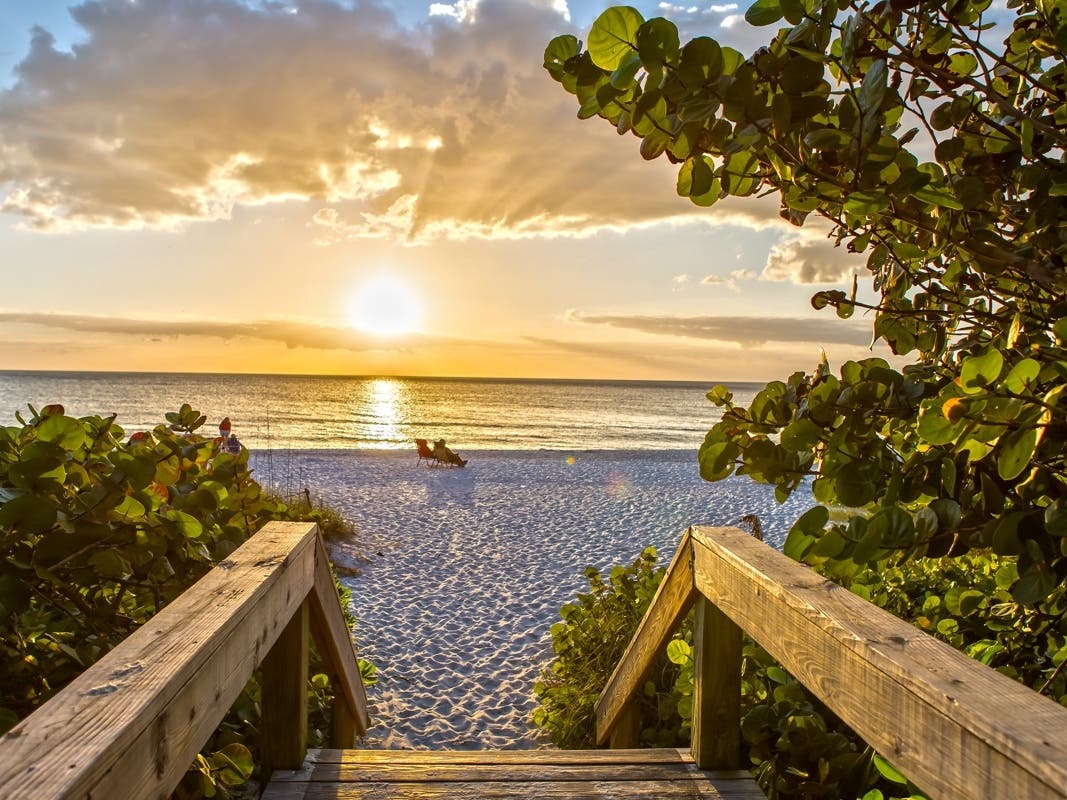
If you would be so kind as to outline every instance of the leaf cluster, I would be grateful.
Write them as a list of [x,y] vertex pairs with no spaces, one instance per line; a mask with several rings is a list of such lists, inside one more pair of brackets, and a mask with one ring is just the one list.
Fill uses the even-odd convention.
[[[862,569],[850,578],[850,590],[987,665],[1062,702],[1067,701],[1067,628],[1063,620],[1064,595],[1061,590],[1039,607],[1023,606],[1012,599],[1009,588],[1015,582],[1016,561],[981,552],[953,559],[922,558],[889,568]],[[820,798],[861,797],[865,799],[920,797],[918,790],[791,676],[760,646],[746,637],[742,650],[742,747],[761,787],[772,798]],[[590,588],[560,610],[562,619],[551,628],[555,658],[535,688],[540,704],[533,718],[559,748],[582,748],[594,746],[594,706],[666,571],[656,566],[655,550],[649,547],[632,565],[613,567],[606,582],[596,569],[586,570]],[[640,697],[642,746],[687,747],[691,736],[694,671],[691,616],[670,642]]]
[[[19,425],[0,428],[0,729],[5,730],[34,710],[210,570],[270,519],[305,518],[263,491],[248,466],[249,451],[226,453],[221,439],[199,434],[206,418],[186,404],[153,429],[127,436],[114,417],[70,417],[56,404],[18,416]],[[229,788],[246,782],[250,774],[259,716],[258,683],[253,678],[179,789],[181,797],[226,797]],[[312,687],[312,740],[324,741],[329,703],[325,676],[316,674]]]
[[[594,705],[656,592],[665,570],[657,565],[656,548],[648,547],[630,565],[613,567],[606,578],[595,567],[588,567],[584,573],[590,589],[560,609],[561,620],[550,629],[555,657],[534,685],[540,706],[533,713],[533,723],[543,729],[558,747],[575,749],[596,747]],[[642,741],[651,746],[674,746],[683,732],[678,705],[688,703],[691,710],[691,686],[688,702],[672,690],[679,670],[664,655],[656,662],[653,678],[646,683],[640,699]]]
[[545,52],[545,68],[581,105],[579,117],[599,116],[640,137],[643,157],[665,156],[679,165],[678,192],[705,207],[728,195],[777,194],[783,217],[796,225],[820,216],[836,243],[866,256],[877,301],[857,300],[857,288],[817,292],[811,303],[848,318],[858,309],[873,315],[873,337],[915,362],[898,371],[879,358],[847,363],[834,376],[825,361],[813,372],[769,383],[748,408],[737,407],[721,386],[708,396],[725,411],[700,450],[701,473],[710,481],[741,473],[774,486],[780,499],[809,484],[822,509],[796,523],[787,552],[811,563],[834,562],[841,577],[888,558],[956,554],[980,547],[1019,559],[1015,601],[1039,603],[1067,579],[1067,231],[1063,224],[1067,169],[1062,153],[1067,142],[1067,9],[1051,0],[1013,0],[1014,21],[994,27],[987,19],[990,0],[959,0],[949,3],[758,0],[745,15],[752,25],[780,25],[769,44],[747,57],[704,36],[680,45],[676,26],[664,19],[645,20],[631,7],[610,8],[593,24],[586,51],[574,37],[556,37]]

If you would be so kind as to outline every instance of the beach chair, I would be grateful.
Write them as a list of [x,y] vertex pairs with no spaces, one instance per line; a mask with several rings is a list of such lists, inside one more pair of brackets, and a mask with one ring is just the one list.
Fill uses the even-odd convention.
[[415,441],[418,453],[418,459],[417,464],[421,463],[423,460],[427,460],[431,466],[439,462],[433,450],[429,447],[426,439],[416,439]]

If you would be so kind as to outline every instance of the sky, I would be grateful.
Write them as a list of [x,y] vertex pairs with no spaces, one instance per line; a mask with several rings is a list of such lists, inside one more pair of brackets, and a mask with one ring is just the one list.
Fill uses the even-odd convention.
[[[815,290],[850,287],[853,271],[866,275],[861,259],[832,246],[823,227],[793,228],[778,219],[774,198],[727,200],[701,210],[675,194],[675,166],[640,159],[638,138],[619,135],[603,120],[578,121],[576,101],[542,70],[543,48],[558,33],[585,38],[592,20],[609,4],[590,0],[459,0],[454,4],[418,1],[260,0],[0,0],[0,264],[6,289],[0,297],[0,370],[26,369],[625,379],[770,380],[815,367],[823,348],[833,364],[870,356],[871,318],[843,321],[809,306]],[[741,5],[635,2],[646,18],[664,15],[679,25],[683,40],[705,34],[750,53],[775,31],[746,27]]]

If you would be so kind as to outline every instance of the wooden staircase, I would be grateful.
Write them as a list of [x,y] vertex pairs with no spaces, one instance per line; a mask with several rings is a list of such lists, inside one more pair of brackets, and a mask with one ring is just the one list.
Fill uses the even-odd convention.
[[565,798],[576,800],[646,798],[703,798],[707,800],[763,800],[764,796],[747,771],[703,771],[697,768],[688,749],[621,750],[429,751],[350,750],[311,750],[301,771],[276,770],[261,800],[429,800],[434,797],[473,800],[484,798]]
[[[750,635],[851,727],[933,798],[1067,800],[1067,709],[950,648],[736,529],[695,527],[687,531],[647,613],[596,705],[596,741],[610,751],[392,751],[347,749],[371,724],[356,658],[316,525],[271,522],[190,589],[0,739],[0,798],[7,800],[146,800],[169,796],[256,669],[262,668],[262,765],[265,800],[548,798],[762,798],[750,774],[739,770],[742,634]],[[687,611],[694,609],[694,687],[691,749],[637,749],[637,701],[656,660]],[[307,657],[312,636],[336,694],[328,750],[307,750]]]

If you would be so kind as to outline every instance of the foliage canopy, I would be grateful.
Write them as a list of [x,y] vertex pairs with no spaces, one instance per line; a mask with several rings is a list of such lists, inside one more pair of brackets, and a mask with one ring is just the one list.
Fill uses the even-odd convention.
[[863,303],[853,291],[819,291],[811,303],[849,318],[858,308],[873,313],[873,336],[913,362],[899,371],[878,357],[844,364],[834,376],[825,361],[813,372],[769,383],[746,409],[721,386],[708,395],[724,412],[700,450],[701,474],[712,482],[739,473],[773,485],[781,499],[809,481],[818,506],[798,520],[787,539],[786,552],[844,580],[887,558],[957,555],[978,547],[1017,559],[1011,594],[1019,604],[1047,603],[1047,611],[1063,620],[1067,556],[1067,228],[1065,221],[1067,122],[1067,8],[1054,0],[1010,0],[995,25],[990,20],[991,0],[852,2],[848,0],[758,0],[745,13],[749,24],[779,26],[770,43],[748,57],[705,36],[681,44],[676,26],[662,17],[645,21],[633,7],[609,8],[593,25],[586,51],[574,36],[557,36],[545,50],[544,68],[579,100],[579,118],[599,116],[641,139],[640,155],[679,163],[677,192],[704,207],[724,197],[776,193],[783,218],[796,226],[818,219],[838,245],[865,255],[877,301]]
[[[251,473],[248,450],[225,452],[222,439],[200,434],[206,418],[186,404],[153,429],[127,436],[113,416],[72,418],[57,404],[34,410],[16,426],[0,428],[0,731],[7,730],[53,695],[211,569],[269,520],[304,518],[336,525],[329,513],[310,508],[293,508],[266,493]],[[179,788],[178,797],[227,797],[230,787],[245,783],[252,772],[260,712],[259,682],[253,677]],[[308,685],[312,742],[323,744],[332,692],[325,674],[314,674]],[[361,669],[371,683],[373,667],[362,661]]]

